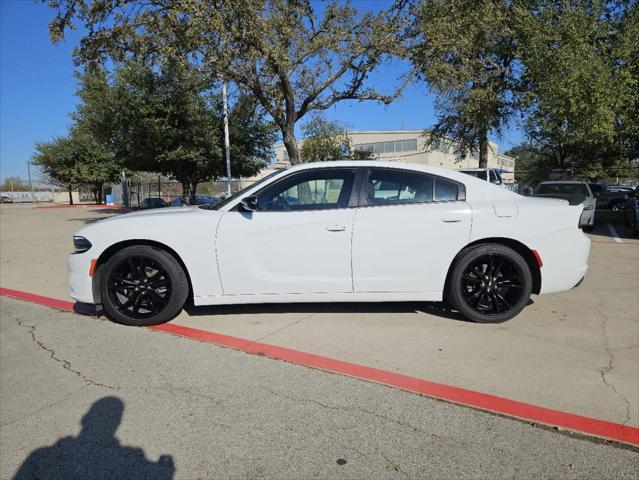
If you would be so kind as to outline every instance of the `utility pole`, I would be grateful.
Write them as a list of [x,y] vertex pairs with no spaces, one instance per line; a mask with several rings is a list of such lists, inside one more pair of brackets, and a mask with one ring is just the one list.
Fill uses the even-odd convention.
[[228,112],[227,93],[226,82],[223,82],[222,85],[223,107],[224,125],[224,132],[225,154],[226,161],[227,179],[227,193],[230,197],[231,193],[231,171],[230,148],[229,130],[228,119]]
[[30,160],[27,160],[28,174],[29,189],[31,193],[33,193],[33,189],[31,176],[30,167]]

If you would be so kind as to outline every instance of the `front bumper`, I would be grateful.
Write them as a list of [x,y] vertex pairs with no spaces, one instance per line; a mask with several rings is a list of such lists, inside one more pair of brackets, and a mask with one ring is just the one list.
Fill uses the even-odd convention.
[[92,304],[95,303],[93,296],[93,280],[90,274],[91,262],[93,258],[90,250],[84,253],[73,253],[68,256],[67,264],[68,268],[70,289],[69,296],[79,302]]

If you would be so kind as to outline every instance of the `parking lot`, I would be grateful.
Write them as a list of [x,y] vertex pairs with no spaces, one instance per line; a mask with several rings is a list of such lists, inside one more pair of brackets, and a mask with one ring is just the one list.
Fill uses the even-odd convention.
[[[3,296],[2,302],[1,423],[0,479],[13,476],[21,466],[31,472],[54,463],[61,479],[122,462],[132,478],[305,477],[333,478],[458,477],[638,477],[639,453],[632,447],[565,433],[381,385],[153,331],[119,326],[92,316],[58,311]],[[601,212],[592,237],[591,267],[582,285],[568,292],[537,297],[517,318],[499,325],[470,324],[437,304],[327,304],[237,306],[190,308],[171,324],[241,339],[246,344],[264,344],[463,389],[637,429],[639,419],[639,243],[622,224],[619,212]],[[107,208],[36,208],[32,206],[2,205],[0,287],[67,301],[66,259],[73,232],[88,223],[118,212]],[[111,446],[105,449],[89,448],[98,440]],[[38,453],[24,462],[35,449],[54,446]],[[141,449],[131,453],[123,444]]]

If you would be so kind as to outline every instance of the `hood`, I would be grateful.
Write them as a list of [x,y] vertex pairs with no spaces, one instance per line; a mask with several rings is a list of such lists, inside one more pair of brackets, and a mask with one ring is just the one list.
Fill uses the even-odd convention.
[[154,209],[144,210],[117,215],[99,221],[100,223],[126,220],[136,218],[148,218],[167,219],[172,216],[197,213],[196,211],[200,209],[196,206],[189,207],[171,207]]

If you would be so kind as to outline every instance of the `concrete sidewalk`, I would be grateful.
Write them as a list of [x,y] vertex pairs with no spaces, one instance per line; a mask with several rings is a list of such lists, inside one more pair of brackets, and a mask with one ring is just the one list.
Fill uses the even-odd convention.
[[[441,309],[437,304],[362,304],[241,306],[191,309],[173,321],[178,324],[286,347],[505,397],[546,407],[633,426],[639,426],[639,253],[639,242],[628,237],[622,226],[615,225],[624,242],[618,244],[610,236],[604,223],[595,230],[590,272],[579,288],[562,294],[539,296],[519,317],[500,325],[481,325],[465,322]],[[0,208],[2,223],[2,268],[0,286],[61,298],[66,296],[66,253],[71,249],[71,234],[86,222],[110,213],[83,209],[37,210],[10,206]],[[46,245],[42,243],[42,231],[47,233]]]

